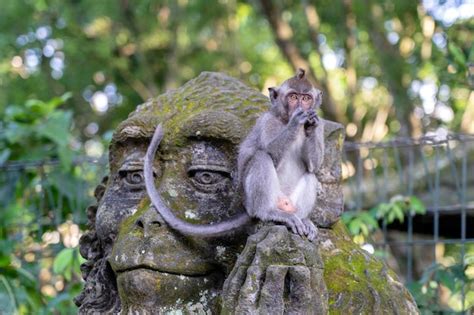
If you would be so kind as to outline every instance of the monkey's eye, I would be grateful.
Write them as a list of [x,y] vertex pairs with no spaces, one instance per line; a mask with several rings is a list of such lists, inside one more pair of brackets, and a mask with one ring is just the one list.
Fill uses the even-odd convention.
[[201,191],[210,193],[217,192],[225,187],[226,184],[230,182],[230,174],[227,172],[208,169],[192,170],[192,169],[187,172],[194,186]]
[[295,101],[299,98],[298,97],[295,93],[293,93],[289,95],[289,99],[293,101]]
[[224,179],[225,178],[222,174],[214,172],[204,171],[198,171],[194,173],[193,179],[197,182],[204,185],[210,185],[215,184]]
[[312,99],[312,97],[308,95],[303,95],[302,101],[303,100],[305,102],[310,102]]
[[144,177],[143,170],[119,170],[119,175],[121,179],[128,188],[133,189],[142,189],[144,186]]

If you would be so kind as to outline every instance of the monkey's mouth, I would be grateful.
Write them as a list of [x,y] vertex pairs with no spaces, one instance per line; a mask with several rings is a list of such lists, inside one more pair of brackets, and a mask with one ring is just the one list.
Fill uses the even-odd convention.
[[186,271],[179,271],[171,269],[163,268],[159,268],[152,266],[144,264],[134,266],[116,270],[117,275],[135,271],[145,270],[154,272],[166,275],[168,275],[192,278],[201,278],[210,276],[219,272],[220,271],[214,270],[210,270],[206,272]]

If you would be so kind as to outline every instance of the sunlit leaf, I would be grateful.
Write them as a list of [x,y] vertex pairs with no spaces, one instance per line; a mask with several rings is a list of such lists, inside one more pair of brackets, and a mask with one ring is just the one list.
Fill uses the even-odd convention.
[[418,198],[414,196],[411,196],[410,199],[410,207],[412,211],[416,214],[425,214],[426,212],[426,208],[422,201]]
[[453,55],[454,59],[458,65],[465,69],[466,65],[466,58],[462,50],[455,44],[451,42],[448,45],[448,49],[451,54]]
[[58,274],[62,274],[66,271],[68,266],[72,265],[74,257],[74,249],[70,248],[66,248],[59,252],[59,253],[54,260],[53,267],[53,271]]
[[70,112],[59,111],[55,111],[50,114],[46,120],[38,129],[39,134],[44,136],[48,138],[57,144],[57,145],[65,147],[69,141],[69,129],[71,125],[72,113]]

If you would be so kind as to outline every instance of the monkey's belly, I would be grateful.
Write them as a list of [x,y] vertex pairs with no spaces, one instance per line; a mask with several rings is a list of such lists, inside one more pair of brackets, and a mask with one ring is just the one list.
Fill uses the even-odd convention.
[[292,162],[290,163],[286,162],[282,162],[277,169],[277,174],[279,182],[280,189],[283,194],[289,197],[293,192],[295,188],[302,176],[306,173],[303,167],[303,163],[297,163],[299,164]]

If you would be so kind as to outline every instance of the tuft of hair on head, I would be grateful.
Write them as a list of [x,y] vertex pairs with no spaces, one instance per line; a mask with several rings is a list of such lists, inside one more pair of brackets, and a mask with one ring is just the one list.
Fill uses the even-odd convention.
[[305,70],[301,68],[298,68],[296,75],[296,77],[300,80],[304,78],[305,74]]

